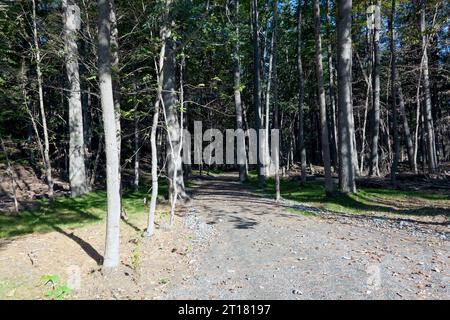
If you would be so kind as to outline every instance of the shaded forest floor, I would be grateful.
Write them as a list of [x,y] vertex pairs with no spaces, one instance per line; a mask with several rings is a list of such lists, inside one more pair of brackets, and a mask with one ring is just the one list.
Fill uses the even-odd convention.
[[[416,183],[411,191],[411,181],[408,188],[398,189],[390,188],[386,179],[369,179],[360,179],[358,183],[358,192],[354,194],[344,194],[337,192],[332,196],[326,197],[322,178],[314,179],[302,185],[296,175],[288,179],[281,179],[281,195],[284,200],[288,200],[297,212],[308,215],[324,215],[363,221],[368,219],[379,224],[389,224],[393,227],[409,229],[414,232],[431,233],[443,239],[450,239],[450,190],[442,189],[427,188],[424,184]],[[275,183],[273,178],[266,179],[265,188],[257,189],[257,177],[255,173],[250,173],[248,185],[254,188],[257,193],[273,198],[275,193]],[[415,191],[422,185],[423,190]]]
[[324,198],[321,183],[312,181],[301,188],[295,178],[282,181],[283,201],[277,203],[272,199],[273,181],[269,179],[264,190],[256,190],[253,174],[248,184],[239,184],[235,173],[208,175],[192,179],[192,201],[180,206],[175,226],[167,229],[168,209],[166,204],[160,205],[157,217],[157,231],[153,239],[143,239],[139,236],[145,228],[147,208],[142,201],[148,190],[125,193],[124,204],[130,219],[121,223],[121,266],[116,274],[103,275],[100,270],[105,234],[104,220],[105,192],[94,192],[80,199],[58,198],[52,205],[44,201],[19,217],[0,216],[0,270],[0,298],[7,299],[31,298],[36,299],[58,298],[81,299],[177,299],[181,298],[280,299],[340,298],[361,299],[415,299],[450,299],[449,280],[449,250],[448,241],[450,200],[448,193],[431,191],[421,192],[363,187],[356,196]]

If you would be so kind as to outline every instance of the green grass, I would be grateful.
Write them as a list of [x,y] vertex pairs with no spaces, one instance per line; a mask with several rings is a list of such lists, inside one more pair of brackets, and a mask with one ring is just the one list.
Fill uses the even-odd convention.
[[[281,195],[283,198],[307,204],[340,213],[362,214],[379,213],[385,213],[405,215],[427,216],[442,215],[450,216],[450,194],[430,191],[407,191],[384,188],[374,188],[358,187],[358,192],[355,194],[345,194],[337,192],[332,196],[326,197],[323,183],[319,182],[309,182],[302,186],[298,181],[286,180],[281,179],[280,183]],[[273,197],[275,188],[274,179],[270,178],[266,180],[265,187],[257,191],[263,195]],[[258,183],[256,173],[250,172],[248,184],[256,188]]]
[[[62,197],[57,198],[52,202],[45,200],[39,200],[34,209],[21,211],[19,216],[12,216],[0,215],[0,238],[6,238],[38,232],[48,232],[62,228],[75,228],[84,226],[90,224],[102,222],[106,216],[106,202],[107,200],[105,191],[95,191],[78,198]],[[128,190],[124,190],[123,197],[123,206],[127,213],[131,221],[146,214],[147,210],[144,205],[143,200],[146,196],[149,202],[150,198],[150,187],[143,186],[138,192],[133,192]],[[167,183],[164,181],[160,181],[159,190],[159,194],[165,194],[167,191]]]

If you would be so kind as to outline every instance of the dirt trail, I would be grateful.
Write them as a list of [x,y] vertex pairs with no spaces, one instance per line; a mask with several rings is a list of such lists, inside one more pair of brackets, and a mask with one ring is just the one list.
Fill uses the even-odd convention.
[[[395,223],[375,223],[371,217],[344,217],[337,215],[306,216],[292,210],[293,204],[288,202],[279,203],[259,196],[247,186],[237,183],[237,175],[229,174],[215,178],[194,180],[193,199],[187,205],[178,207],[175,226],[170,229],[163,228],[168,208],[160,205],[157,217],[157,231],[152,239],[141,239],[139,235],[146,225],[145,213],[131,221],[121,223],[121,267],[116,279],[104,278],[99,270],[104,241],[104,223],[64,230],[55,227],[55,231],[43,234],[37,233],[10,239],[0,239],[0,299],[45,299],[48,286],[43,284],[41,277],[46,274],[58,274],[65,283],[71,279],[80,280],[80,287],[69,295],[70,299],[316,299],[450,299],[449,252],[448,238],[418,232],[414,235],[408,228],[397,228]],[[71,274],[74,266],[79,275]]]
[[449,257],[450,253],[448,241],[433,237],[418,237],[397,229],[379,229],[318,217],[305,216],[295,213],[286,206],[256,195],[245,186],[240,185],[232,174],[212,179],[195,181],[193,200],[187,208],[188,212],[193,212],[207,223],[215,226],[215,235],[208,247],[194,257],[191,277],[187,276],[183,282],[174,284],[168,288],[165,298],[174,299],[450,299]]

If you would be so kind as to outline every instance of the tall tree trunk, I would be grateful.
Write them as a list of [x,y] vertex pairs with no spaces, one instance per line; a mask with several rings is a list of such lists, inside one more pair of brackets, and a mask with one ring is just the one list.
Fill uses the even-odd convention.
[[[240,56],[239,58],[240,51],[239,28],[239,0],[235,0],[235,20],[234,18],[236,38],[234,45],[233,69],[234,83],[234,94],[236,114],[236,129],[243,129],[243,122],[241,88],[241,73]],[[244,182],[247,178],[245,164],[238,164],[239,172],[239,181]],[[237,154],[246,155],[245,138],[246,137],[242,136],[243,141],[241,143],[237,142],[237,148],[242,148],[239,150],[237,150]]]
[[118,39],[119,37],[117,23],[118,25],[117,18],[115,8],[114,0],[109,0],[110,4],[110,15],[111,33],[110,37],[111,51],[111,59],[113,95],[114,103],[114,107],[116,127],[116,135],[118,151],[119,163],[120,196],[121,217],[125,220],[127,220],[128,216],[122,205],[122,178],[121,173],[122,169],[121,162],[121,144],[122,140],[121,119],[121,102],[120,104],[121,97],[120,88],[119,73],[120,69],[119,62],[119,46]]
[[320,111],[321,140],[322,156],[324,164],[325,182],[325,189],[327,194],[331,194],[333,191],[333,183],[331,173],[331,163],[329,141],[328,125],[327,121],[325,92],[324,88],[323,71],[322,51],[321,38],[320,7],[319,0],[314,0],[314,14],[315,36],[315,47],[316,69],[316,73],[318,84],[319,112]]
[[[272,25],[272,35],[270,43],[270,50],[266,50],[269,56],[269,67],[267,75],[267,82],[265,100],[265,112],[264,133],[264,141],[262,142],[264,162],[263,164],[264,168],[264,173],[267,177],[271,175],[270,168],[271,167],[269,149],[269,139],[270,117],[270,110],[272,87],[273,78],[274,58],[274,52],[273,50],[275,33]],[[263,63],[263,70],[265,69]],[[275,19],[275,13],[274,15],[274,21]],[[267,30],[266,34],[269,32]],[[266,48],[269,46],[265,46]]]
[[423,55],[419,70],[419,75],[416,92],[416,123],[415,128],[414,149],[414,171],[417,172],[418,170],[417,163],[417,159],[419,143],[419,131],[421,120],[420,120],[422,116],[421,111],[420,91],[421,87],[421,81],[423,69]]
[[327,32],[329,35],[329,39],[327,47],[328,62],[329,74],[329,91],[330,107],[330,111],[331,128],[332,130],[331,135],[332,141],[331,139],[332,162],[335,167],[339,166],[338,165],[338,151],[337,132],[336,109],[335,85],[334,80],[334,68],[332,48],[332,35],[331,31],[330,4],[328,0],[326,2],[326,12]]
[[261,101],[260,74],[260,63],[259,40],[259,28],[258,5],[257,0],[252,0],[252,21],[253,43],[253,59],[254,69],[253,80],[254,84],[253,91],[253,100],[255,111],[255,124],[257,135],[257,157],[258,183],[259,187],[263,186],[265,182],[264,169],[262,162],[262,157],[263,157],[261,144],[263,143],[260,138],[259,130],[261,129],[262,118]]
[[374,13],[374,23],[372,32],[373,50],[373,60],[372,83],[373,102],[372,105],[372,118],[371,151],[369,173],[370,176],[379,175],[378,150],[380,122],[380,64],[379,35],[381,26],[380,15],[381,1],[378,0]]
[[297,66],[298,70],[299,90],[299,134],[298,141],[300,154],[301,168],[301,182],[302,184],[306,183],[306,171],[307,167],[306,156],[305,140],[304,133],[304,110],[303,106],[304,100],[304,78],[302,62],[302,9],[299,1],[297,11],[298,9],[297,30]]
[[423,87],[425,94],[425,104],[424,117],[426,134],[426,138],[428,157],[428,169],[431,173],[436,171],[437,167],[437,160],[435,144],[434,133],[434,128],[432,112],[432,105],[430,89],[429,70],[427,48],[428,44],[426,32],[426,22],[425,1],[421,0],[421,7],[422,5],[421,11],[420,28],[422,36],[423,56]]
[[186,198],[183,175],[181,156],[179,156],[179,151],[182,147],[181,132],[181,128],[178,117],[177,97],[176,88],[176,67],[175,44],[172,29],[176,23],[172,20],[168,28],[165,49],[165,59],[163,67],[163,88],[162,99],[167,129],[167,139],[169,150],[167,165],[167,173],[170,181],[169,196],[173,200],[175,195],[182,198]]
[[[84,83],[81,83],[82,93],[83,123],[84,137],[85,157],[89,163],[90,159],[88,155],[89,150],[93,153],[91,142],[92,144],[93,131],[94,111],[92,108],[92,101],[91,86],[88,81],[84,81]],[[87,23],[90,19],[88,0],[82,0],[82,6],[81,11],[84,16],[80,16],[82,20],[86,21],[85,25],[81,24],[83,28],[82,33],[84,36],[81,49],[81,55],[88,58],[92,53],[92,44],[95,40],[92,35],[90,23]],[[80,64],[81,73],[88,73],[89,69]],[[86,168],[86,175],[89,175],[88,171],[89,165]],[[87,178],[88,182],[91,178]]]
[[[277,43],[278,21],[278,0],[274,1],[273,15],[272,46],[271,50],[272,64],[272,69],[273,75],[269,74],[270,78],[272,75],[274,101],[273,126],[275,130],[272,134],[272,140],[277,138],[273,135],[278,135],[279,125],[279,117],[278,94],[278,84],[277,61]],[[279,201],[281,197],[280,188],[279,163],[279,144],[277,140],[274,144],[273,142],[274,148],[270,151],[273,153],[274,161],[275,181],[275,185],[276,201]],[[269,140],[268,133],[267,135],[267,141]],[[267,148],[269,148],[268,141],[267,143]]]
[[154,112],[150,138],[151,146],[151,160],[152,166],[151,170],[152,180],[152,191],[149,212],[147,227],[145,234],[147,236],[152,236],[154,232],[154,224],[157,200],[158,192],[158,158],[156,138],[160,109],[160,104],[162,100],[163,79],[164,75],[164,64],[167,36],[170,35],[167,23],[171,0],[166,0],[165,3],[166,8],[163,19],[162,26],[160,33],[161,39],[161,46],[158,64],[155,63],[157,71],[157,87],[156,100],[154,106]]
[[356,192],[355,179],[355,172],[353,159],[355,150],[352,141],[352,137],[354,133],[354,125],[351,89],[351,71],[352,49],[351,29],[352,11],[352,0],[343,0],[338,2],[337,13],[337,60],[338,82],[338,99],[339,121],[339,141],[340,145],[339,152],[339,174],[340,190],[343,192]]
[[69,178],[72,198],[85,194],[88,190],[86,175],[85,162],[83,112],[81,100],[80,83],[78,57],[77,32],[80,28],[81,20],[80,13],[80,9],[72,0],[63,0],[62,5],[64,13],[64,29],[65,51],[66,66],[67,74],[70,90],[68,101],[69,107],[69,133],[70,137],[69,146]]
[[51,201],[54,196],[52,172],[50,157],[50,151],[48,130],[45,112],[43,89],[42,73],[41,68],[41,57],[37,27],[36,4],[35,0],[32,0],[33,10],[33,31],[34,49],[36,64],[36,70],[38,83],[39,105],[40,109],[44,140],[44,164],[46,175],[47,182],[48,186],[48,195]]
[[396,103],[396,99],[398,92],[398,82],[396,70],[396,63],[395,40],[395,31],[394,27],[395,15],[395,0],[391,0],[391,16],[389,21],[390,27],[390,35],[391,65],[391,88],[392,110],[392,115],[394,148],[394,152],[392,164],[391,169],[391,181],[392,185],[396,186],[396,176],[398,167],[400,147],[400,144],[398,132],[397,109]]
[[135,148],[134,155],[134,190],[137,191],[139,190],[140,174],[139,175],[140,159],[140,142],[139,131],[140,117],[136,114],[134,121],[134,150]]
[[109,0],[111,8],[110,11],[111,35],[110,39],[111,45],[111,64],[113,77],[112,80],[113,86],[114,108],[115,112],[116,132],[119,156],[119,169],[120,171],[121,153],[121,102],[120,104],[121,97],[120,93],[119,72],[119,53],[118,34],[117,19],[115,9],[114,0]]
[[[184,139],[183,135],[184,113],[185,104],[184,97],[184,79],[185,57],[184,50],[181,54],[181,58],[179,74],[180,82],[179,98],[180,108],[180,135],[178,148],[173,148],[173,144],[171,144],[171,151],[174,158],[178,159],[180,168],[182,168],[182,160],[181,153]],[[175,216],[175,210],[176,204],[178,197],[178,186],[174,192],[171,204],[170,221],[170,226],[172,226],[174,222]],[[178,172],[178,170],[173,172],[173,181],[176,181]],[[183,193],[184,189],[184,181],[183,179],[183,184],[182,188],[180,188]],[[181,169],[181,178],[184,179],[184,176]]]
[[98,53],[99,77],[101,101],[103,116],[103,123],[105,135],[106,164],[107,182],[107,218],[106,239],[105,252],[103,264],[104,268],[108,269],[117,267],[119,263],[120,221],[121,212],[120,195],[119,160],[117,139],[113,92],[111,70],[111,48],[110,37],[111,33],[110,16],[110,5],[109,0],[98,0],[98,15],[99,19],[98,34]]

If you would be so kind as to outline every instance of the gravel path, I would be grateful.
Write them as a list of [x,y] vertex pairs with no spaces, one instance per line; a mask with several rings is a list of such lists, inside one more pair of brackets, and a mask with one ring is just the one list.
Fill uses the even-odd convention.
[[263,198],[236,182],[236,176],[228,175],[213,179],[195,181],[193,200],[189,204],[185,224],[195,229],[199,238],[209,238],[207,246],[192,258],[192,274],[186,276],[182,282],[169,288],[166,298],[171,299],[450,299],[449,255],[450,251],[448,240],[438,236],[425,236],[421,234],[413,234],[406,229],[377,226],[377,221],[361,223],[361,219],[337,219],[324,216],[306,216],[293,213],[288,202],[276,203],[272,199]]

